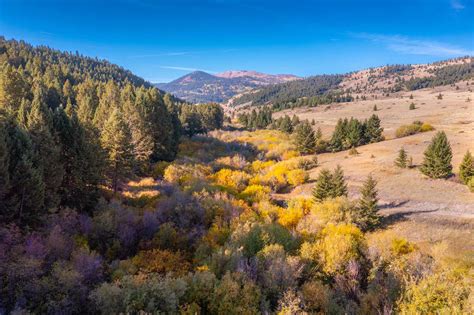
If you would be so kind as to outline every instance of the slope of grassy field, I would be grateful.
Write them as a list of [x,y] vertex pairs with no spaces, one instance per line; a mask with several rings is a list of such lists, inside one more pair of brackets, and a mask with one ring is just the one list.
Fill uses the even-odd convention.
[[[474,194],[469,192],[468,188],[460,183],[456,176],[446,180],[435,180],[424,177],[417,168],[405,169],[398,168],[393,164],[402,145],[413,159],[414,166],[420,165],[423,160],[423,153],[437,130],[445,130],[454,153],[452,162],[455,174],[466,150],[474,151],[474,104],[472,100],[474,95],[470,90],[471,83],[458,83],[459,89],[450,86],[395,94],[390,98],[328,105],[314,108],[302,108],[275,113],[275,117],[295,114],[301,119],[316,120],[314,128],[321,127],[325,138],[329,138],[338,119],[346,117],[364,119],[375,113],[380,117],[386,139],[385,141],[358,147],[359,155],[349,155],[348,151],[320,154],[318,158],[320,165],[310,172],[310,178],[315,179],[322,168],[334,169],[339,163],[343,168],[348,182],[350,195],[356,196],[366,176],[371,173],[377,179],[382,214],[386,216],[387,228],[418,242],[449,242],[451,250],[458,253],[467,252],[474,253]],[[435,130],[400,138],[395,138],[395,131],[400,125],[409,124],[416,120],[427,122],[434,126]],[[310,196],[314,183],[307,183],[294,189],[291,193],[278,195],[275,198],[287,199],[296,195]],[[415,102],[416,110],[409,110],[409,105]],[[377,105],[378,110],[374,113],[373,106]],[[436,97],[441,93],[442,99]]]

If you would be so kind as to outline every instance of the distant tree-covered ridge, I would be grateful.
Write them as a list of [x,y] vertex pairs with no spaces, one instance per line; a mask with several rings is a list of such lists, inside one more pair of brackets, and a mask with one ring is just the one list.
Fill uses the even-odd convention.
[[267,86],[253,90],[233,99],[231,104],[235,106],[244,104],[259,105],[271,105],[274,110],[306,106],[314,106],[338,102],[349,102],[355,99],[365,99],[370,95],[391,93],[401,91],[407,91],[433,87],[443,85],[447,85],[474,78],[474,64],[471,57],[462,57],[432,64],[420,65],[391,65],[343,74],[335,75],[317,75],[300,80]]

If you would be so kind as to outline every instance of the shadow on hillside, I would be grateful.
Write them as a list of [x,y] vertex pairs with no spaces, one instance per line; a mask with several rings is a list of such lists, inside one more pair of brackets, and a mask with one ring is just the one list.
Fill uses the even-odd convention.
[[399,222],[402,222],[407,221],[409,216],[416,214],[429,213],[435,212],[438,210],[425,210],[421,211],[408,211],[393,213],[382,217],[381,220],[380,229],[384,229],[389,227]]

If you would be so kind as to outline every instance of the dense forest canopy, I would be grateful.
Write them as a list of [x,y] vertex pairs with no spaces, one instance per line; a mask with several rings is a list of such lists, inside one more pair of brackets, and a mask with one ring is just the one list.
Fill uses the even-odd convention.
[[244,104],[252,100],[252,104],[259,105],[265,104],[269,102],[277,103],[290,102],[303,97],[323,96],[326,92],[336,89],[338,85],[342,80],[344,76],[342,75],[320,75],[318,76],[311,77],[301,80],[297,80],[269,86],[262,88],[255,92],[245,94],[235,100],[234,105]]

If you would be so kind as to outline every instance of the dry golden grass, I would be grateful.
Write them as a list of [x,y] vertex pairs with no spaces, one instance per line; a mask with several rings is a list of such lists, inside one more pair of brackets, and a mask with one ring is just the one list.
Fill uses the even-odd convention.
[[[332,169],[339,164],[343,167],[349,187],[349,196],[356,199],[363,181],[370,173],[377,179],[382,214],[388,217],[391,222],[387,229],[418,243],[432,245],[443,241],[447,243],[456,256],[474,255],[474,195],[455,178],[444,180],[434,180],[423,176],[417,168],[407,169],[396,168],[393,164],[402,145],[416,166],[422,164],[424,151],[437,130],[445,130],[452,147],[454,172],[458,173],[458,168],[464,154],[468,149],[474,153],[474,102],[466,102],[467,98],[474,99],[474,94],[468,90],[474,83],[469,83],[468,87],[464,81],[458,91],[453,87],[442,87],[402,93],[391,98],[327,105],[314,108],[300,108],[276,113],[276,117],[286,114],[296,114],[301,119],[316,120],[315,128],[321,127],[325,138],[329,138],[339,118],[350,117],[364,119],[375,113],[380,117],[387,141],[358,147],[358,155],[349,155],[348,151],[318,155],[319,166],[309,171],[311,179],[315,179],[322,167]],[[415,119],[432,124],[436,130],[417,134],[401,138],[395,138],[395,131],[400,125],[412,123]],[[309,183],[296,187],[291,193],[275,195],[277,199],[289,199],[295,196],[310,196],[314,183]],[[409,111],[409,105],[412,101],[417,104],[417,109]],[[435,97],[440,93],[444,94],[441,101]],[[373,105],[377,103],[378,111],[373,111]],[[413,100],[408,97],[413,94]]]

